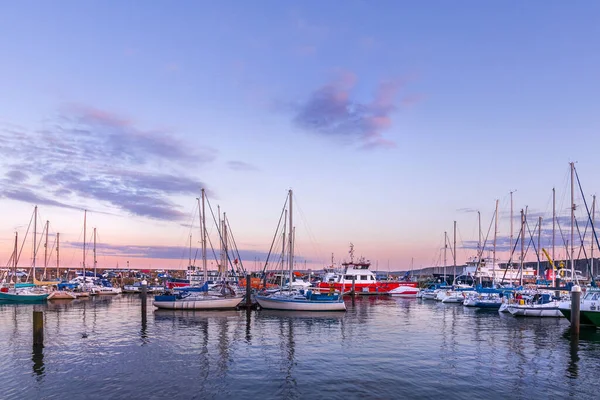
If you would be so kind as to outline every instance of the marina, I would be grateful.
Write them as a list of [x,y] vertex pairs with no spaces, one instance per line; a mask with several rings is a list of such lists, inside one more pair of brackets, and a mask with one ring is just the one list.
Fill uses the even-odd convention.
[[463,400],[600,398],[600,245],[597,195],[600,145],[598,107],[600,56],[600,2],[529,2],[313,1],[130,2],[74,0],[58,8],[53,2],[7,2],[2,6],[0,82],[0,345],[0,400],[211,399],[390,399]]
[[[514,398],[538,398],[542,392],[551,398],[595,398],[600,354],[600,332],[582,327],[577,343],[572,341],[567,318],[523,319],[490,311],[481,311],[454,304],[380,296],[346,297],[347,312],[292,312],[273,310],[245,311],[206,311],[152,310],[150,296],[147,300],[147,315],[141,314],[140,296],[118,295],[39,305],[0,305],[0,352],[11,355],[0,365],[0,383],[3,399],[44,398],[60,397],[68,391],[70,398],[169,398],[176,384],[178,396],[184,398],[229,396],[241,398],[260,392],[269,394],[265,398],[408,398],[423,399],[443,397],[450,399],[503,397],[508,389]],[[43,347],[32,346],[32,313],[33,309],[43,311],[44,335]],[[73,384],[73,380],[85,376],[85,385]]]

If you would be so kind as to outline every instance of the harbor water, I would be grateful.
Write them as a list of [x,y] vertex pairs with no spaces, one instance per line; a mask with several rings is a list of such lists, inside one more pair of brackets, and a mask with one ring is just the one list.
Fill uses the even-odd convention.
[[[266,311],[227,311],[195,312],[154,310],[149,297],[146,318],[141,313],[140,298],[134,294],[38,305],[0,305],[0,399],[105,399],[109,398],[180,399],[243,398],[303,399],[318,398],[436,399],[495,398],[597,398],[600,388],[600,333],[583,328],[578,341],[572,340],[567,319],[520,319],[493,311],[479,311],[458,305],[419,300],[372,297],[347,298],[347,313],[313,313]],[[32,344],[33,309],[44,312],[44,347]]]

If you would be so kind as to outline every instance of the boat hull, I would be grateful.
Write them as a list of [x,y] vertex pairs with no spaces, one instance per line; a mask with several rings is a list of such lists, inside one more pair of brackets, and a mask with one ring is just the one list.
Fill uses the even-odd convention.
[[420,289],[416,287],[408,286],[400,286],[397,288],[389,291],[388,294],[391,296],[397,297],[412,298],[416,298],[420,291]]
[[540,317],[559,318],[563,317],[563,315],[557,306],[540,307],[540,306],[512,305],[507,308],[510,314],[516,317]]
[[274,299],[267,296],[255,296],[261,308],[276,310],[301,311],[346,311],[346,307],[344,301],[325,301],[303,300]]
[[[591,326],[596,326],[596,327],[600,326],[600,313],[596,312],[586,311],[580,311],[580,325]],[[560,311],[564,317],[571,321],[571,309],[559,308]]]
[[34,303],[45,302],[50,294],[20,294],[12,293],[0,292],[0,301],[19,303]]
[[48,300],[71,300],[76,299],[76,295],[73,293],[65,291],[54,291],[48,296]]
[[[240,304],[243,299],[242,297],[221,298],[199,299],[186,299],[168,300],[171,296],[158,296],[153,303],[154,306],[160,309],[181,310],[204,310],[227,309],[235,309]],[[165,298],[164,302],[161,298]]]
[[[368,283],[355,283],[355,294],[366,295],[387,294],[391,291],[401,286],[411,287],[416,289],[418,284],[415,282],[390,282],[377,282],[366,284]],[[350,290],[352,287],[352,283],[341,283],[337,282],[333,283],[321,282],[319,288],[328,290],[332,287],[337,291],[341,292]]]

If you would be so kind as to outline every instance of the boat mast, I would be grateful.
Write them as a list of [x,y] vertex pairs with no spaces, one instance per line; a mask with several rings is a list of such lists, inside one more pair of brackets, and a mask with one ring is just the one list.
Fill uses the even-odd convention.
[[83,245],[83,285],[85,290],[86,278],[86,267],[85,263],[86,249],[86,226],[87,214],[87,210],[84,210],[84,224]]
[[538,236],[537,261],[537,273],[538,279],[540,275],[540,271],[541,243],[541,232],[542,218],[543,217],[539,216],[538,229]]
[[293,223],[292,214],[293,216],[292,207],[292,201],[293,193],[291,189],[289,191],[289,225],[290,229],[289,242],[288,250],[289,248],[289,287],[291,291],[292,282],[293,282],[292,278],[293,274],[293,233],[292,235],[293,227]]
[[228,264],[228,236],[226,218],[226,214],[224,211],[223,216],[223,223],[222,221],[223,226],[222,230],[223,234],[223,266],[224,264],[223,271],[224,277],[226,277],[228,272],[229,265]]
[[[203,274],[204,282],[208,282],[208,276],[206,254],[206,228],[205,223],[206,225],[205,216],[205,191],[204,187],[201,191],[201,198],[202,202],[201,207],[201,225],[202,233],[201,231],[202,252],[202,256]],[[200,211],[200,204],[199,209]]]
[[33,241],[33,262],[32,266],[33,278],[35,281],[36,277],[36,267],[37,245],[37,204],[34,208],[34,220]]
[[60,278],[59,259],[60,261],[59,254],[59,235],[60,235],[57,231],[56,238],[56,243],[57,261],[57,279]]
[[14,283],[16,284],[17,278],[17,268],[18,248],[18,232],[15,232],[15,241],[14,248],[13,263],[14,267],[13,276]]
[[281,263],[282,272],[280,282],[280,286],[283,286],[284,282],[284,275],[283,273],[284,269],[284,265],[286,250],[286,238],[288,210],[285,210],[284,223],[282,237],[282,254]]
[[93,254],[94,274],[94,280],[97,276],[97,266],[96,247],[96,227],[94,227],[93,232]]
[[188,264],[191,268],[192,264],[192,234],[190,234],[189,237],[189,264]]
[[481,260],[482,252],[483,252],[481,243],[482,239],[481,224],[481,216],[480,211],[477,211],[478,215],[478,243],[477,266],[476,273],[479,275],[480,279],[480,285],[482,282],[482,278],[481,274],[479,270],[481,267]]
[[444,284],[446,284],[446,276],[447,256],[448,240],[447,233],[445,230],[444,235]]
[[523,209],[521,209],[521,239],[520,237],[521,243],[521,247],[520,268],[520,284],[522,287],[523,283],[523,278],[524,256],[524,240],[525,234],[524,230],[525,224],[525,218]]
[[574,163],[572,162],[570,163],[571,171],[571,246],[570,250],[571,270],[571,282],[575,282],[575,278],[574,255],[574,224],[575,214],[574,191]]
[[48,236],[49,222],[47,219],[45,230],[46,234],[45,235],[44,254],[44,271],[43,275],[44,279],[46,278],[46,274],[48,261],[48,254],[47,256],[48,248]]
[[[553,264],[556,259],[555,256],[555,229],[556,221],[555,192],[555,188],[552,189],[553,207],[552,228],[552,254]],[[555,274],[554,267],[552,271],[553,281],[553,286],[557,286],[555,284],[555,278],[556,280]],[[550,264],[549,267],[551,267]]]
[[453,259],[454,273],[454,277],[453,284],[456,283],[456,240],[456,221],[454,221],[454,229],[453,248]]
[[495,221],[494,237],[493,242],[493,250],[492,271],[492,286],[495,286],[495,275],[496,253],[496,244],[497,240],[498,222],[498,205],[499,201],[497,200],[496,199],[496,204],[494,217]]
[[512,267],[513,245],[513,224],[514,220],[513,211],[513,193],[517,191],[515,190],[510,192],[510,230],[509,251],[509,260],[510,264],[509,266],[512,271]]
[[596,197],[597,196],[593,195],[592,208],[592,230],[591,251],[590,271],[592,279],[593,279],[594,275],[594,241],[595,219],[595,209]]

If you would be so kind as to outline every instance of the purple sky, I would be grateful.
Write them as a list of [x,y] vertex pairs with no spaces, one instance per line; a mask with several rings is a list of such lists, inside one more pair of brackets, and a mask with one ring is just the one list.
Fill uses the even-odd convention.
[[[23,238],[35,204],[40,208],[40,224],[50,219],[51,233],[61,232],[64,265],[80,264],[84,209],[89,209],[88,226],[98,228],[100,264],[108,268],[129,261],[137,267],[186,267],[190,232],[196,247],[199,232],[195,209],[201,186],[207,189],[212,204],[226,211],[240,249],[250,268],[267,253],[288,188],[296,194],[297,256],[316,267],[347,257],[349,243],[381,269],[408,269],[413,256],[415,267],[439,265],[444,230],[451,236],[453,220],[458,220],[458,263],[475,254],[478,209],[487,234],[496,199],[500,199],[499,250],[505,260],[509,230],[509,192],[513,189],[515,214],[527,206],[531,231],[540,216],[544,217],[543,240],[548,247],[551,227],[551,189],[556,187],[558,212],[564,219],[569,209],[568,161],[576,161],[588,203],[597,188],[600,72],[600,25],[596,22],[600,6],[597,2],[443,2],[347,1],[313,2],[152,2],[141,7],[135,2],[95,1],[34,2],[22,1],[4,5],[0,21],[0,154],[1,204],[0,265],[9,262],[15,230]],[[20,264],[31,264],[31,246],[28,239]],[[577,218],[584,227],[586,214],[580,205]]]

